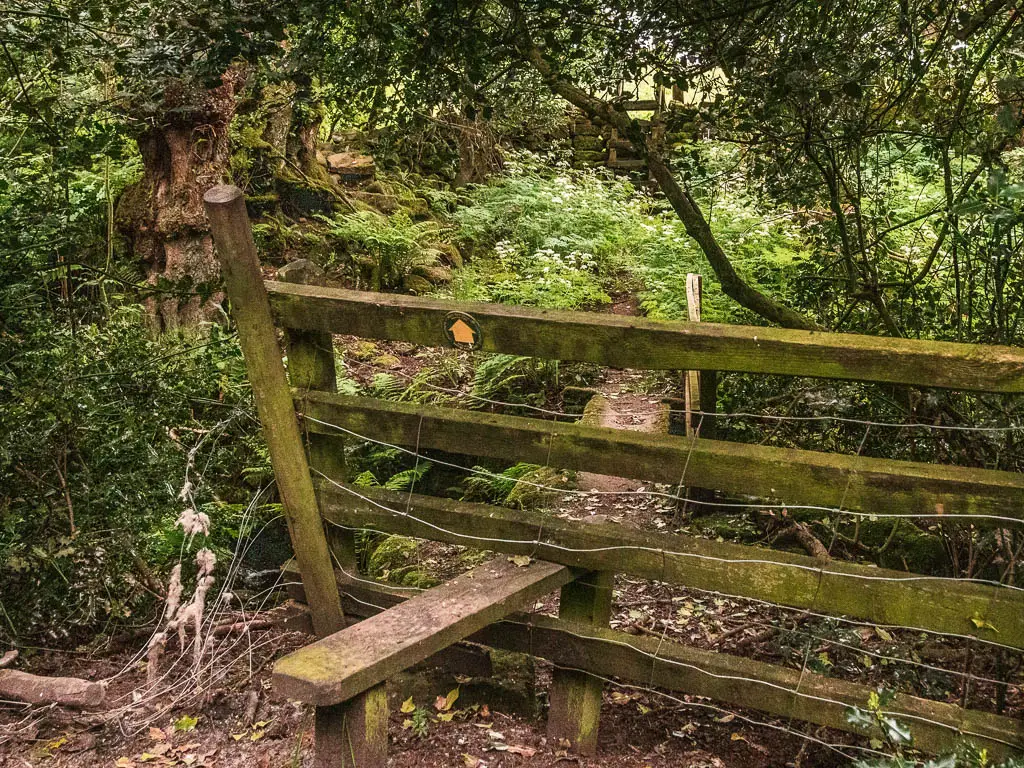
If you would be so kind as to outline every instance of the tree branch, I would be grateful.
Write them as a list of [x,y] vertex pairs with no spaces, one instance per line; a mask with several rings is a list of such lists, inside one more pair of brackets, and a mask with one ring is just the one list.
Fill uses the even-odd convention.
[[786,327],[811,330],[820,328],[813,320],[759,291],[739,275],[714,235],[699,207],[687,190],[680,186],[660,151],[651,144],[637,123],[610,103],[590,95],[558,72],[533,42],[520,19],[518,41],[520,55],[537,71],[551,90],[590,117],[617,129],[620,135],[629,140],[646,160],[651,174],[681,220],[688,235],[697,242],[717,277],[724,293],[742,306],[769,321]]

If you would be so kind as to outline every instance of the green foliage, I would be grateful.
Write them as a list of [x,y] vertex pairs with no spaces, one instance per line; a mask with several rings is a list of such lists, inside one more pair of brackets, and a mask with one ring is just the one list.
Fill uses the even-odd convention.
[[407,213],[400,212],[388,217],[372,211],[360,211],[353,214],[333,218],[321,217],[329,226],[326,234],[340,243],[356,262],[369,273],[368,283],[375,290],[400,287],[404,279],[418,267],[429,267],[439,263],[441,254],[433,245],[439,237],[438,226],[432,222],[413,222]]
[[232,408],[249,408],[242,360],[234,338],[213,327],[206,336],[152,337],[140,307],[114,309],[108,319],[87,324],[52,323],[32,302],[31,284],[23,281],[0,290],[6,323],[0,345],[0,513],[0,581],[3,585],[1,635],[21,642],[42,635],[60,641],[78,637],[104,623],[121,621],[150,604],[138,563],[149,564],[158,570],[181,550],[181,533],[173,526],[184,505],[178,496],[189,464],[189,449],[213,428],[228,446],[205,458],[204,478],[214,484],[235,476],[249,451],[246,439],[250,421],[232,417]]
[[[629,183],[597,172],[562,169],[553,173],[529,153],[519,153],[507,174],[469,192],[466,204],[454,214],[464,246],[479,257],[468,267],[457,272],[451,291],[455,298],[569,309],[593,308],[610,302],[609,291],[624,280],[637,286],[644,312],[655,318],[686,319],[686,275],[693,272],[705,276],[703,315],[709,321],[751,320],[721,291],[701,251],[686,232],[681,222],[661,204],[640,195]],[[714,232],[736,266],[749,281],[777,295],[785,295],[796,264],[807,251],[803,233],[789,218],[764,210],[740,185],[718,180],[714,193],[717,200],[711,221]],[[723,145],[706,142],[695,153],[709,177],[719,178],[721,167],[735,162],[736,153]]]
[[886,711],[886,707],[894,700],[894,694],[884,689],[870,693],[866,709],[854,707],[847,711],[847,719],[849,723],[873,735],[872,748],[892,753],[888,757],[859,760],[854,763],[855,768],[915,768],[919,766],[926,768],[1022,768],[1024,763],[1013,757],[997,764],[992,761],[986,750],[968,741],[962,741],[950,752],[923,762],[914,754],[911,728]]
[[472,501],[484,501],[505,506],[524,509],[541,507],[551,502],[555,494],[550,488],[568,488],[568,477],[555,469],[527,463],[520,462],[499,472],[493,472],[483,467],[474,467],[474,473],[464,481],[464,499]]

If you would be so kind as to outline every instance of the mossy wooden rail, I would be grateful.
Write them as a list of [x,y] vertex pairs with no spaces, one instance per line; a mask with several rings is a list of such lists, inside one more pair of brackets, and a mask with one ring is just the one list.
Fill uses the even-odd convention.
[[[868,687],[667,641],[615,633],[607,627],[615,572],[812,611],[1024,649],[1024,592],[989,583],[944,579],[675,534],[647,533],[623,525],[583,524],[540,513],[346,485],[343,442],[364,439],[410,449],[489,457],[709,489],[843,514],[891,514],[1008,527],[1024,521],[1024,477],[1016,473],[776,448],[691,437],[641,434],[579,424],[337,395],[332,333],[447,347],[470,338],[474,349],[638,369],[736,371],[1004,393],[1024,393],[1024,351],[1018,349],[699,323],[666,323],[619,316],[452,302],[332,289],[308,266],[291,266],[278,281],[262,282],[239,191],[217,187],[206,200],[291,532],[318,635],[327,636],[339,626],[338,591],[331,559],[351,573],[355,565],[352,530],[369,528],[541,559],[542,578],[469,590],[450,584],[354,631],[342,630],[279,665],[277,678],[286,691],[316,705],[317,765],[323,768],[384,766],[387,704],[380,680],[463,636],[487,645],[532,653],[558,664],[550,699],[549,736],[585,753],[595,751],[603,677],[654,685],[857,733],[846,717],[847,707],[866,704]],[[1024,732],[1016,720],[923,699],[899,695],[889,708],[910,725],[921,748],[938,752],[966,735],[1000,756],[1024,748]],[[560,618],[507,616],[515,601],[563,585]],[[341,592],[370,591],[370,603],[399,605],[386,589],[348,580]],[[292,390],[287,390],[272,322],[285,330]],[[455,621],[432,622],[423,614],[441,602]],[[377,632],[387,632],[390,643],[373,650]],[[339,657],[352,651],[357,636],[362,660]],[[453,313],[463,320],[457,335],[451,333]],[[333,524],[327,537],[316,516]],[[314,675],[304,660],[316,656]]]
[[403,341],[430,346],[449,346],[443,330],[445,316],[454,309],[474,316],[482,331],[480,350],[545,358],[596,363],[610,367],[649,370],[704,369],[905,384],[986,392],[1024,392],[1024,350],[1014,348],[708,323],[669,322],[607,314],[559,311],[488,304],[455,302],[276,282],[267,282],[271,305],[279,322],[283,327],[349,334],[368,338]]

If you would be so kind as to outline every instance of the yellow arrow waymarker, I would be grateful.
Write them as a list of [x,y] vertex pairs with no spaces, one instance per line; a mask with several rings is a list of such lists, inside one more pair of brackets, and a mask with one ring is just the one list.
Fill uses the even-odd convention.
[[472,349],[478,348],[482,340],[482,334],[478,323],[473,317],[465,313],[457,312],[450,312],[445,316],[444,327],[445,335],[450,344],[459,348]]

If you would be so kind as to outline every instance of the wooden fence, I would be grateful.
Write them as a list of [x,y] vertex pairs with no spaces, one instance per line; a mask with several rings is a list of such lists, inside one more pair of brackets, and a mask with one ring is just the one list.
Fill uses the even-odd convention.
[[[703,323],[661,322],[611,315],[461,303],[324,288],[307,271],[286,270],[283,280],[262,282],[240,192],[216,187],[206,199],[234,313],[293,536],[295,552],[318,635],[327,636],[344,625],[328,549],[349,574],[356,572],[352,529],[370,529],[466,545],[571,567],[576,578],[562,587],[560,618],[513,615],[461,636],[487,645],[531,653],[555,663],[548,734],[583,752],[595,751],[603,677],[702,696],[775,715],[862,734],[861,727],[847,720],[848,707],[866,705],[870,687],[609,629],[613,574],[619,573],[883,625],[928,630],[1024,650],[1024,592],[1014,587],[895,571],[677,534],[649,533],[614,524],[582,524],[537,512],[348,485],[344,464],[345,440],[366,439],[418,451],[435,450],[678,485],[685,468],[685,485],[860,514],[920,516],[1007,528],[1024,522],[1024,476],[1016,473],[741,444],[692,436],[651,435],[592,426],[337,394],[332,334],[588,362],[616,368],[741,371],[1005,393],[1024,392],[1024,351],[1018,349]],[[1024,730],[1018,720],[900,694],[885,709],[911,726],[917,747],[936,753],[966,736],[1000,756],[1024,748]],[[339,718],[327,705],[317,708],[321,765],[368,765],[380,762],[380,695],[347,708],[347,743],[377,740],[376,750],[328,754]],[[401,601],[386,589],[348,580],[344,592],[365,598],[348,612],[366,613],[365,602],[387,607]],[[289,391],[272,323],[284,329],[288,357]],[[285,664],[276,679],[287,690],[295,690],[296,666]]]

